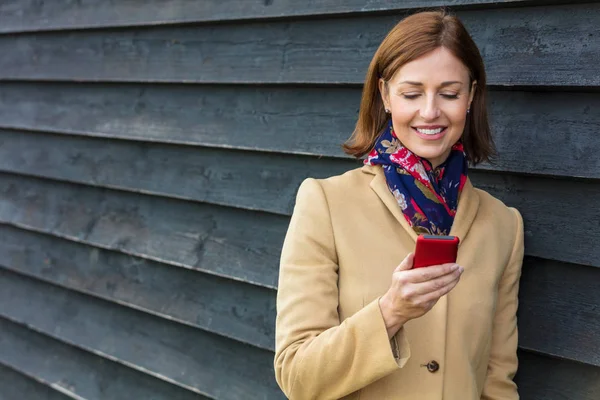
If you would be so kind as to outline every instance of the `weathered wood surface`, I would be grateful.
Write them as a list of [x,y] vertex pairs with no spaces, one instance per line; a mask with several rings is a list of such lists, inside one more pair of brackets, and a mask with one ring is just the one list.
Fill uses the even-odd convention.
[[[282,216],[189,202],[58,183],[0,173],[0,221],[25,226],[74,238],[95,245],[155,259],[241,279],[274,288],[277,281],[266,276],[275,277],[280,249],[287,229],[288,219]],[[600,183],[596,181],[580,181],[472,171],[470,175],[475,185],[522,211],[526,225],[526,254],[544,258],[599,267],[600,249],[595,238],[600,236],[600,213],[596,212],[600,200]],[[295,198],[274,196],[271,211],[290,213]],[[330,160],[324,160],[317,178],[331,175]],[[586,221],[587,230],[577,229],[573,221]],[[336,160],[351,169],[355,163],[346,160]],[[298,171],[299,175],[293,178],[298,186],[303,176],[303,171]],[[312,161],[315,172],[322,160],[316,159]],[[219,186],[224,190],[236,188],[228,183]],[[279,195],[279,187],[272,185],[273,193]],[[556,234],[556,226],[562,227],[561,235]],[[244,179],[241,171],[238,179]]]
[[[290,215],[296,191],[301,181],[307,177],[324,177],[336,175],[362,165],[358,161],[283,155],[209,148],[72,137],[68,136],[0,130],[0,171],[38,176],[98,186],[118,188],[138,192],[159,194],[165,196],[205,202],[233,207],[265,211]],[[587,160],[594,155],[594,143],[600,148],[600,142],[590,140],[591,145],[586,149],[572,140],[573,148],[579,148],[586,155],[579,160]],[[586,165],[581,161],[581,170],[590,173],[593,161]],[[568,163],[554,157],[557,168]],[[490,176],[480,171],[474,172],[474,176]],[[503,188],[496,188],[496,193],[502,193]],[[554,182],[549,176],[544,182]],[[588,181],[592,188],[596,186],[592,181]],[[525,180],[536,180],[530,177]]]
[[[98,296],[110,301],[147,311],[266,349],[274,350],[275,291],[208,276],[191,271],[137,259],[48,236],[0,225],[0,265],[5,268],[62,286]],[[596,306],[600,301],[600,292],[594,289],[600,277],[600,269],[527,257],[525,261],[521,283],[519,320],[521,348],[600,366],[600,356],[595,349],[600,348],[600,311]]]
[[[25,375],[21,372],[7,366],[0,359],[0,400],[18,400],[29,399],[58,400],[68,400],[72,398],[52,388],[49,383],[43,382],[38,378]],[[0,346],[2,342],[2,338],[0,336]]]
[[531,257],[525,257],[520,285],[520,299],[518,317],[520,347],[536,352],[577,361],[600,367],[600,316],[600,292],[597,287],[600,280],[600,269],[578,265],[557,262]]
[[[600,214],[597,207],[600,202],[600,181],[583,181],[504,174],[506,175],[473,171],[470,176],[475,186],[492,194],[510,206],[517,208],[525,216],[526,254],[543,258],[600,267],[600,248],[597,244],[597,239],[600,235]],[[577,221],[583,221],[587,229],[580,229]]]
[[[209,398],[114,362],[52,339],[46,336],[4,319],[0,317],[0,363],[6,363],[16,370],[23,371],[30,376],[34,376],[50,384],[58,390],[70,395],[75,399],[98,400],[120,400],[143,399],[166,400],[200,400]],[[22,393],[20,399],[42,400],[47,397],[27,397]],[[6,388],[2,386],[2,393]]]
[[120,363],[126,363],[128,367],[160,377],[166,381],[175,382],[183,388],[218,399],[247,399],[249,394],[258,399],[283,399],[274,378],[272,352],[263,350],[196,329],[88,296],[60,288],[0,269],[0,316],[20,324],[24,324],[48,336]]
[[[12,83],[0,83],[0,127],[66,133],[107,138],[118,138],[217,147],[344,157],[341,146],[353,130],[361,94],[361,88],[278,87],[151,85],[92,85]],[[483,169],[563,176],[600,178],[600,143],[597,139],[597,129],[600,124],[600,117],[594,110],[600,109],[600,97],[594,93],[556,92],[516,92],[491,90],[490,117],[500,156],[495,165],[482,165]],[[123,154],[125,143],[68,141],[66,137],[64,144],[53,144],[65,148],[47,149],[51,160],[56,152],[76,153],[70,146],[87,149],[92,145],[102,154],[107,151]],[[12,138],[7,132],[0,132],[1,163],[14,146],[29,146],[28,155],[41,145],[43,137],[27,137],[18,132],[19,139]],[[184,159],[197,152],[196,148],[176,148]],[[556,158],[557,146],[567,157]]]
[[118,303],[196,327],[268,350],[274,350],[275,302],[275,291],[260,287],[154,262],[14,228],[0,224],[0,265],[9,269]]
[[600,396],[600,368],[588,366],[574,362],[559,360],[528,352],[522,351],[519,354],[519,371],[516,379],[519,389],[520,398],[524,400],[597,400]]
[[360,162],[323,159],[316,161],[313,157],[284,155],[210,148],[169,145],[85,138],[6,131],[0,130],[0,171],[22,173],[61,180],[108,187],[115,187],[134,191],[237,207],[286,214],[291,212],[296,191],[302,179],[312,176],[321,176],[325,173],[340,174],[351,168],[361,166]]
[[126,254],[137,255],[181,267],[195,269],[272,288],[276,286],[278,264],[275,258],[281,248],[288,222],[288,217],[256,212],[251,212],[209,205],[106,190],[99,190],[61,183],[26,179],[2,175],[0,179],[0,221],[24,226],[91,244],[98,247],[118,250]]
[[[275,291],[279,254],[298,185],[306,176],[327,177],[355,167],[339,147],[354,127],[365,69],[381,38],[396,21],[416,7],[439,5],[440,1],[328,0],[299,3],[286,0],[230,2],[179,0],[132,2],[7,0],[0,7],[0,133],[0,227],[0,398],[68,398],[46,385],[56,384],[86,398],[119,398],[119,394],[134,393],[137,398],[192,398],[200,392],[212,399],[283,398],[273,381],[272,360]],[[480,46],[490,77],[491,116],[501,157],[495,165],[484,165],[470,174],[475,184],[523,212],[526,225],[526,252],[520,295],[520,389],[523,400],[600,399],[600,292],[596,289],[600,271],[600,212],[600,143],[597,139],[600,77],[600,2],[455,0],[442,2],[456,9]],[[519,90],[504,90],[504,86],[520,86]]]
[[[385,34],[400,17],[395,15],[280,22],[144,28],[107,31],[59,32],[0,36],[0,79],[91,81],[104,81],[268,83],[304,83],[361,84],[370,59]],[[600,35],[600,4],[591,3],[579,5],[496,9],[458,12],[484,56],[490,85],[596,87],[600,85],[600,41],[592,39]]]
[[[47,285],[0,269],[0,314],[17,323],[27,321],[28,325],[48,336],[96,353],[101,356],[112,356],[123,362],[131,362],[140,367],[169,379],[176,375],[175,381],[187,386],[194,383],[215,394],[216,398],[247,398],[248,393],[256,394],[258,398],[284,398],[275,388],[263,391],[261,386],[272,384],[271,366],[272,352],[265,352],[254,358],[250,347],[243,350],[235,343],[208,343],[202,338],[186,336],[186,327],[171,330],[164,326],[165,322],[150,320],[150,317],[101,301]],[[523,399],[562,399],[595,400],[599,389],[599,368],[520,351],[521,365],[518,379]],[[244,384],[248,385],[245,393],[239,388]],[[226,339],[210,336],[217,342]],[[95,318],[89,319],[86,314],[92,314]],[[227,367],[226,373],[219,370]],[[154,354],[160,354],[159,360]]]
[[[392,2],[385,0],[328,0],[301,2],[290,0],[242,0],[225,2],[217,0],[147,0],[141,5],[136,2],[127,2],[107,3],[101,0],[97,0],[74,3],[68,0],[56,0],[49,2],[41,2],[33,0],[5,0],[0,5],[0,33],[62,29],[170,24],[176,23],[205,22],[262,18],[276,18],[336,14],[378,12],[421,8],[425,5],[422,0],[407,0]],[[458,8],[512,6],[557,3],[571,4],[583,1],[577,0],[564,1],[532,0],[429,0],[426,7],[454,7]]]

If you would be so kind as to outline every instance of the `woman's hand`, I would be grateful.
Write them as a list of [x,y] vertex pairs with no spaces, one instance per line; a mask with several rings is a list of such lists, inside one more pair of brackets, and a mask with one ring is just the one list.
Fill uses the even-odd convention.
[[456,264],[445,264],[416,269],[412,269],[414,254],[410,253],[393,272],[392,283],[385,295],[380,298],[379,303],[389,337],[393,337],[402,326],[409,320],[420,317],[429,311],[440,298],[452,290],[458,282],[464,269]]

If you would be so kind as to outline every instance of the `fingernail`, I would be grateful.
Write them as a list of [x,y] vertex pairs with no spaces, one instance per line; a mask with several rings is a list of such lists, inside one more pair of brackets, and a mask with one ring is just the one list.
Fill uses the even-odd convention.
[[464,268],[460,266],[459,267],[459,271],[461,275],[464,271]]

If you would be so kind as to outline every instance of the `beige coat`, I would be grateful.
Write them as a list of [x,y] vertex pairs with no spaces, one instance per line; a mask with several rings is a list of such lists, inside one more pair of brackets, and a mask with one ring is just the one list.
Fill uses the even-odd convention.
[[[433,309],[422,317],[409,321],[390,342],[377,301],[389,288],[393,270],[415,246],[416,234],[408,225],[387,186],[382,168],[375,166],[365,166],[325,180],[306,179],[301,186],[282,252],[277,303],[275,371],[278,383],[290,399],[370,399],[433,400],[518,399],[516,387],[512,380],[517,368],[517,329],[516,320],[518,286],[523,256],[523,226],[520,214],[485,192],[474,188],[468,180],[461,195],[451,234],[461,238],[457,262],[466,269],[453,291],[440,299]],[[431,373],[427,367],[432,360],[440,364],[437,371]]]

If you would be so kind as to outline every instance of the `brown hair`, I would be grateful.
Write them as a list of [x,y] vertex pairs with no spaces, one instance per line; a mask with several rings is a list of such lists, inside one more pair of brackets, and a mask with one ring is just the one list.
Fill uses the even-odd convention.
[[378,86],[379,78],[389,81],[403,65],[441,47],[448,49],[452,54],[462,61],[469,71],[471,83],[476,80],[477,86],[464,129],[462,140],[468,161],[475,165],[483,161],[489,161],[497,152],[491,135],[486,108],[486,76],[482,58],[476,45],[464,26],[457,17],[450,15],[445,11],[429,11],[414,14],[403,19],[390,31],[377,50],[369,66],[363,89],[358,120],[353,134],[343,148],[346,153],[359,158],[368,153],[373,147],[376,140],[384,128],[389,118],[384,109]]

